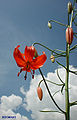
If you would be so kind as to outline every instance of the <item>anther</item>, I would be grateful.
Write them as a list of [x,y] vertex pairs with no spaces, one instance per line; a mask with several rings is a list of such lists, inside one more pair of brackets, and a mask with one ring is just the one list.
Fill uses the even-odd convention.
[[26,81],[27,78],[27,70],[25,75],[24,77]]

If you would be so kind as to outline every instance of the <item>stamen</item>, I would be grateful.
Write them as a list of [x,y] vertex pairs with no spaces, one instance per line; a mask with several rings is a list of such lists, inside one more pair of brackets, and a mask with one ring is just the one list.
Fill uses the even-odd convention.
[[26,81],[27,78],[27,70],[25,75],[24,77]]
[[31,70],[31,74],[32,76],[32,72]]
[[20,72],[18,72],[17,76],[19,77]]
[[[32,75],[32,79],[34,79],[34,73],[36,72],[34,70],[31,72],[31,75]],[[32,72],[34,72],[32,73]]]
[[19,76],[22,71],[22,69],[20,69],[20,73],[19,71],[17,75],[19,78]]
[[34,74],[32,74],[32,79],[34,79]]
[[35,71],[33,69],[33,74],[35,74]]

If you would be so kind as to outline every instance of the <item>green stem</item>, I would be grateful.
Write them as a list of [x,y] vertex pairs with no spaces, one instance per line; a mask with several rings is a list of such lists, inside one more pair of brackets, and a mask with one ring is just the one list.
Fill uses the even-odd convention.
[[70,23],[70,27],[72,27],[73,15],[73,11],[72,9],[71,18]]
[[75,102],[70,103],[70,107],[71,106],[77,105],[77,101],[73,101]]
[[66,25],[60,22],[53,20],[49,20],[49,22],[54,22],[60,25],[68,27],[68,25]]
[[60,81],[65,85],[65,84],[61,78],[60,77],[58,72],[58,68],[57,71],[57,75]]
[[[56,61],[58,64],[67,70],[67,67],[66,67],[62,64],[60,62]],[[77,75],[77,71],[73,71],[69,69],[69,73],[70,72],[74,74]],[[69,51],[70,51],[70,50],[69,49]]]
[[[35,46],[33,45],[37,44],[43,47],[52,52],[54,52],[53,50],[40,43],[36,42],[31,45]],[[56,53],[57,52],[55,52],[55,53]]]
[[46,87],[49,94],[49,95],[56,106],[64,115],[65,113],[58,105],[54,99],[49,89],[45,79],[42,72],[40,68],[39,67],[39,71],[42,77]]
[[75,49],[76,47],[77,49],[77,44],[75,45],[71,48],[70,47],[70,51]]
[[[59,86],[63,86],[65,84],[63,83],[64,84],[59,84],[51,81],[49,80],[44,79],[46,80],[44,81],[46,81],[55,85]],[[40,85],[44,80],[42,80],[41,80],[38,85],[39,87]]]
[[65,54],[65,51],[59,54],[60,53],[55,52],[55,50],[53,50],[40,43],[36,42],[31,45],[35,46],[33,45],[37,44],[45,48],[53,53],[56,53],[54,54],[59,55],[64,57],[66,56],[62,54]]
[[[66,45],[66,74],[65,87],[65,101],[66,113],[66,117],[65,115],[66,119],[66,120],[70,120],[70,109],[69,96],[69,88],[68,84],[69,78],[69,51],[70,47],[68,43]],[[69,21],[69,12],[68,15],[68,26],[70,24]],[[72,25],[72,24],[71,23],[71,25]]]
[[66,110],[66,120],[70,120],[70,112],[69,99],[69,91],[68,87],[69,73],[69,44],[67,44],[66,53],[67,53],[66,58],[66,69],[67,67],[66,71],[66,75],[65,88],[65,96]]
[[56,112],[62,114],[61,112],[57,111],[52,111],[54,110],[48,111],[44,111],[46,110],[42,111],[39,112]]
[[[58,49],[54,49],[54,51],[64,52],[64,53],[66,52]],[[76,32],[75,34],[77,34]]]
[[77,15],[77,12],[74,17],[73,16],[72,20],[73,22],[76,17]]
[[75,34],[74,35],[77,39],[77,36]]

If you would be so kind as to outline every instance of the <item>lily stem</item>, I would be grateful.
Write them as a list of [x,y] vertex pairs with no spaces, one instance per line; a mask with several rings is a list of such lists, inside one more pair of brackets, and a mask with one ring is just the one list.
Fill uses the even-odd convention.
[[[70,109],[69,96],[69,85],[68,87],[69,83],[69,52],[70,46],[67,42],[66,44],[66,74],[65,87],[65,103],[66,115],[65,116],[66,120],[70,120]],[[70,24],[69,21],[69,12],[68,15],[68,26]],[[72,24],[71,25],[72,27]]]
[[46,87],[49,94],[49,95],[56,106],[63,114],[65,114],[65,110],[64,112],[58,105],[54,99],[49,89],[45,79],[42,72],[40,68],[39,67],[39,71],[42,77]]
[[66,120],[70,120],[70,112],[69,99],[69,89],[68,88],[70,87],[68,87],[69,73],[69,44],[67,44],[67,48],[66,53],[67,51],[66,60],[66,69],[67,67],[66,71],[66,75],[65,88],[65,95],[66,109]]

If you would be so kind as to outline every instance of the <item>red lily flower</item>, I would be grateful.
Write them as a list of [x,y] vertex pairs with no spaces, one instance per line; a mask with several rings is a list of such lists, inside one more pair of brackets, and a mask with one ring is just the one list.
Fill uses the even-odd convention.
[[[19,68],[20,66],[21,68],[19,73],[18,71],[18,77],[19,75],[22,71],[26,71],[25,77],[25,81],[27,77],[27,72],[31,72],[32,76],[33,79],[34,77],[34,70],[38,69],[43,66],[43,65],[45,62],[47,58],[45,52],[42,52],[44,53],[40,56],[38,56],[36,49],[32,46],[28,47],[28,46],[25,47],[25,51],[24,54],[19,51],[21,50],[17,49],[21,46],[19,44],[14,50],[13,55],[16,62]],[[33,70],[33,73],[30,71]]]

